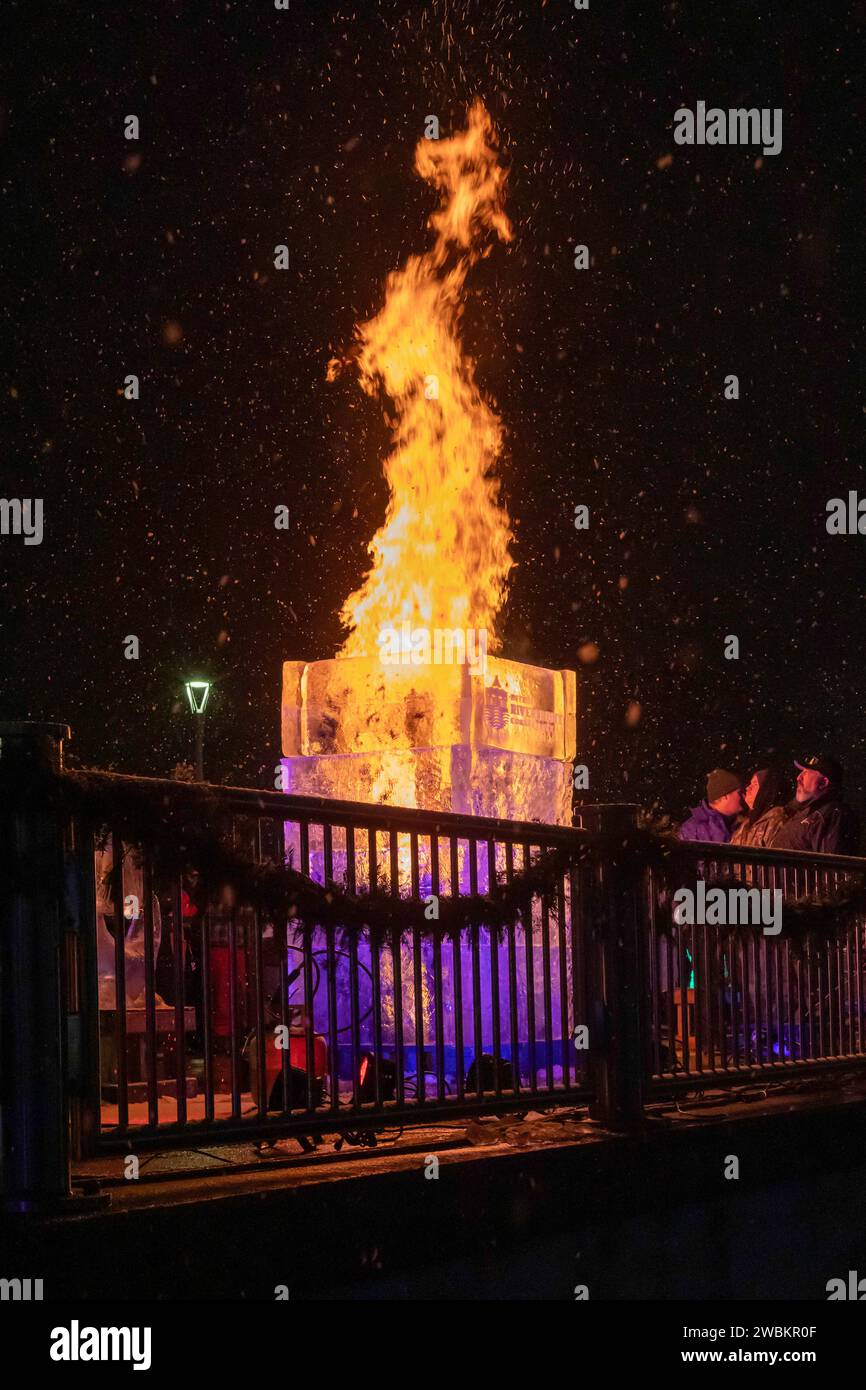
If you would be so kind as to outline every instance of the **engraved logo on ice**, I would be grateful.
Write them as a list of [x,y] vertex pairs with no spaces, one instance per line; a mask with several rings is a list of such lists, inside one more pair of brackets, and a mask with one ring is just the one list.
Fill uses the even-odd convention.
[[399,630],[392,627],[384,628],[377,638],[381,663],[391,665],[467,665],[472,675],[482,675],[486,673],[488,637],[486,629],[468,629],[413,628],[408,620],[403,622]]

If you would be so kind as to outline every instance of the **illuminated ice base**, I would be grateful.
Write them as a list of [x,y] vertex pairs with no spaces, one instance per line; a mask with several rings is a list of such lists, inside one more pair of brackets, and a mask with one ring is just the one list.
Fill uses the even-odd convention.
[[[385,754],[327,755],[283,758],[285,791],[294,794],[391,805],[405,805],[465,814],[557,824],[571,824],[572,785],[571,764],[495,749],[452,748],[414,749]],[[410,785],[415,795],[400,794]]]
[[[549,824],[571,824],[572,768],[576,738],[576,678],[572,671],[554,671],[489,657],[484,670],[473,673],[466,665],[386,666],[377,657],[285,663],[283,673],[282,730],[284,790],[297,795]],[[550,1063],[557,1071],[570,1044],[572,985],[569,962],[560,968],[560,951],[571,927],[567,884],[563,904],[551,903],[544,915],[538,901],[516,927],[516,1005],[522,1038],[528,1037],[528,999],[534,1000],[535,1040],[544,1038],[546,1010],[550,1012]],[[442,947],[443,1041],[450,1053],[457,1047],[455,977],[461,975],[464,1051],[448,1063],[449,1083],[468,1068],[474,1055],[493,1049],[493,996],[509,999],[508,954],[483,927],[478,929],[475,950],[468,934]],[[437,1029],[432,1002],[436,966],[431,938],[420,945],[421,999],[416,998],[416,975],[409,943],[400,944],[404,1065],[409,1072],[419,1067],[418,1035],[428,1049]],[[376,865],[370,865],[366,836],[355,834],[351,880],[361,894],[374,882],[408,896],[414,874],[408,835],[396,836],[396,862],[388,833],[378,835]],[[459,838],[453,861],[446,840],[440,843],[437,891],[449,894],[491,890],[487,843],[477,843],[475,873],[471,872],[469,840]],[[303,839],[299,822],[286,820],[288,857],[320,883],[326,882],[323,826],[305,823]],[[394,943],[381,954],[383,1044],[390,1056],[398,1026],[393,1005]],[[511,1038],[511,1014],[506,1007],[497,1023],[503,1054],[518,1062],[524,1081],[533,1075],[532,1053]],[[349,881],[346,832],[338,826],[330,834],[328,879],[345,886]],[[415,871],[421,897],[432,891],[430,836],[418,836]],[[345,958],[338,954],[336,991],[339,1018],[351,1018]],[[328,990],[321,989],[314,1002],[314,1026],[327,1029]],[[503,845],[497,844],[493,869],[500,882],[506,873]],[[550,999],[539,971],[546,956],[550,963]],[[527,978],[527,933],[532,943],[533,978]],[[328,943],[317,927],[313,942],[322,956]],[[370,1012],[365,995],[359,1007],[363,1020]],[[364,968],[360,969],[361,989],[367,988]],[[363,1046],[374,1045],[362,1029]],[[399,884],[390,882],[395,863]]]

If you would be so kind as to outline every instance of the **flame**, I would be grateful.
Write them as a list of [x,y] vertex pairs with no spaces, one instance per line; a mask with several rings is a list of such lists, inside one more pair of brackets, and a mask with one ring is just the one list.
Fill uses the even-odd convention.
[[491,475],[502,445],[502,429],[491,404],[482,397],[474,378],[474,364],[463,352],[460,337],[464,284],[469,270],[490,248],[485,235],[492,230],[503,242],[512,240],[511,226],[503,208],[506,172],[498,160],[495,130],[481,101],[470,108],[466,129],[446,141],[420,139],[415,152],[415,171],[437,188],[442,200],[428,221],[436,237],[431,249],[388,276],[384,306],[378,315],[357,327],[355,356],[363,389],[372,396],[384,393],[395,405],[393,448],[383,464],[390,494],[385,521],[368,546],[373,563],[360,588],[348,597],[340,616],[349,633],[339,656],[374,656],[382,633],[408,622],[417,627],[486,631],[490,651],[498,649],[495,622],[504,601],[511,566],[509,517],[499,498],[499,482]]

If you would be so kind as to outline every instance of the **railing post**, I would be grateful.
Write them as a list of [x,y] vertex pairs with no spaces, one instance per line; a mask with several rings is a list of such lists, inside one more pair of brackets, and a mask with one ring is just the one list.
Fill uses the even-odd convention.
[[0,1044],[3,1058],[0,1080],[0,1118],[2,1122],[2,1207],[9,1212],[46,1211],[71,1201],[68,1097],[66,1093],[64,979],[65,891],[64,876],[64,823],[40,795],[40,783],[47,789],[52,775],[62,771],[62,748],[70,730],[64,724],[4,723],[0,725],[0,846],[6,866],[0,898]]
[[590,1108],[591,1117],[610,1129],[633,1132],[643,1129],[646,1082],[645,1069],[643,975],[647,867],[644,871],[616,862],[624,840],[637,829],[638,806],[629,804],[602,804],[578,808],[577,816],[584,829],[605,839],[604,853],[595,860],[589,909],[589,981],[592,1010],[589,1056],[594,1095]]

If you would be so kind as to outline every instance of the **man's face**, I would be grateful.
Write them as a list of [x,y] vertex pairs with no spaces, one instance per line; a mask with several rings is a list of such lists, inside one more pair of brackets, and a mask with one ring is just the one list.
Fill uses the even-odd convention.
[[744,793],[744,799],[749,810],[753,810],[760,788],[760,783],[757,775],[753,775],[746,787]]
[[830,784],[828,778],[813,769],[802,769],[799,774],[796,786],[796,802],[806,802],[821,794]]
[[737,814],[742,808],[742,794],[740,789],[736,789],[712,803],[713,808],[725,816],[731,816]]

